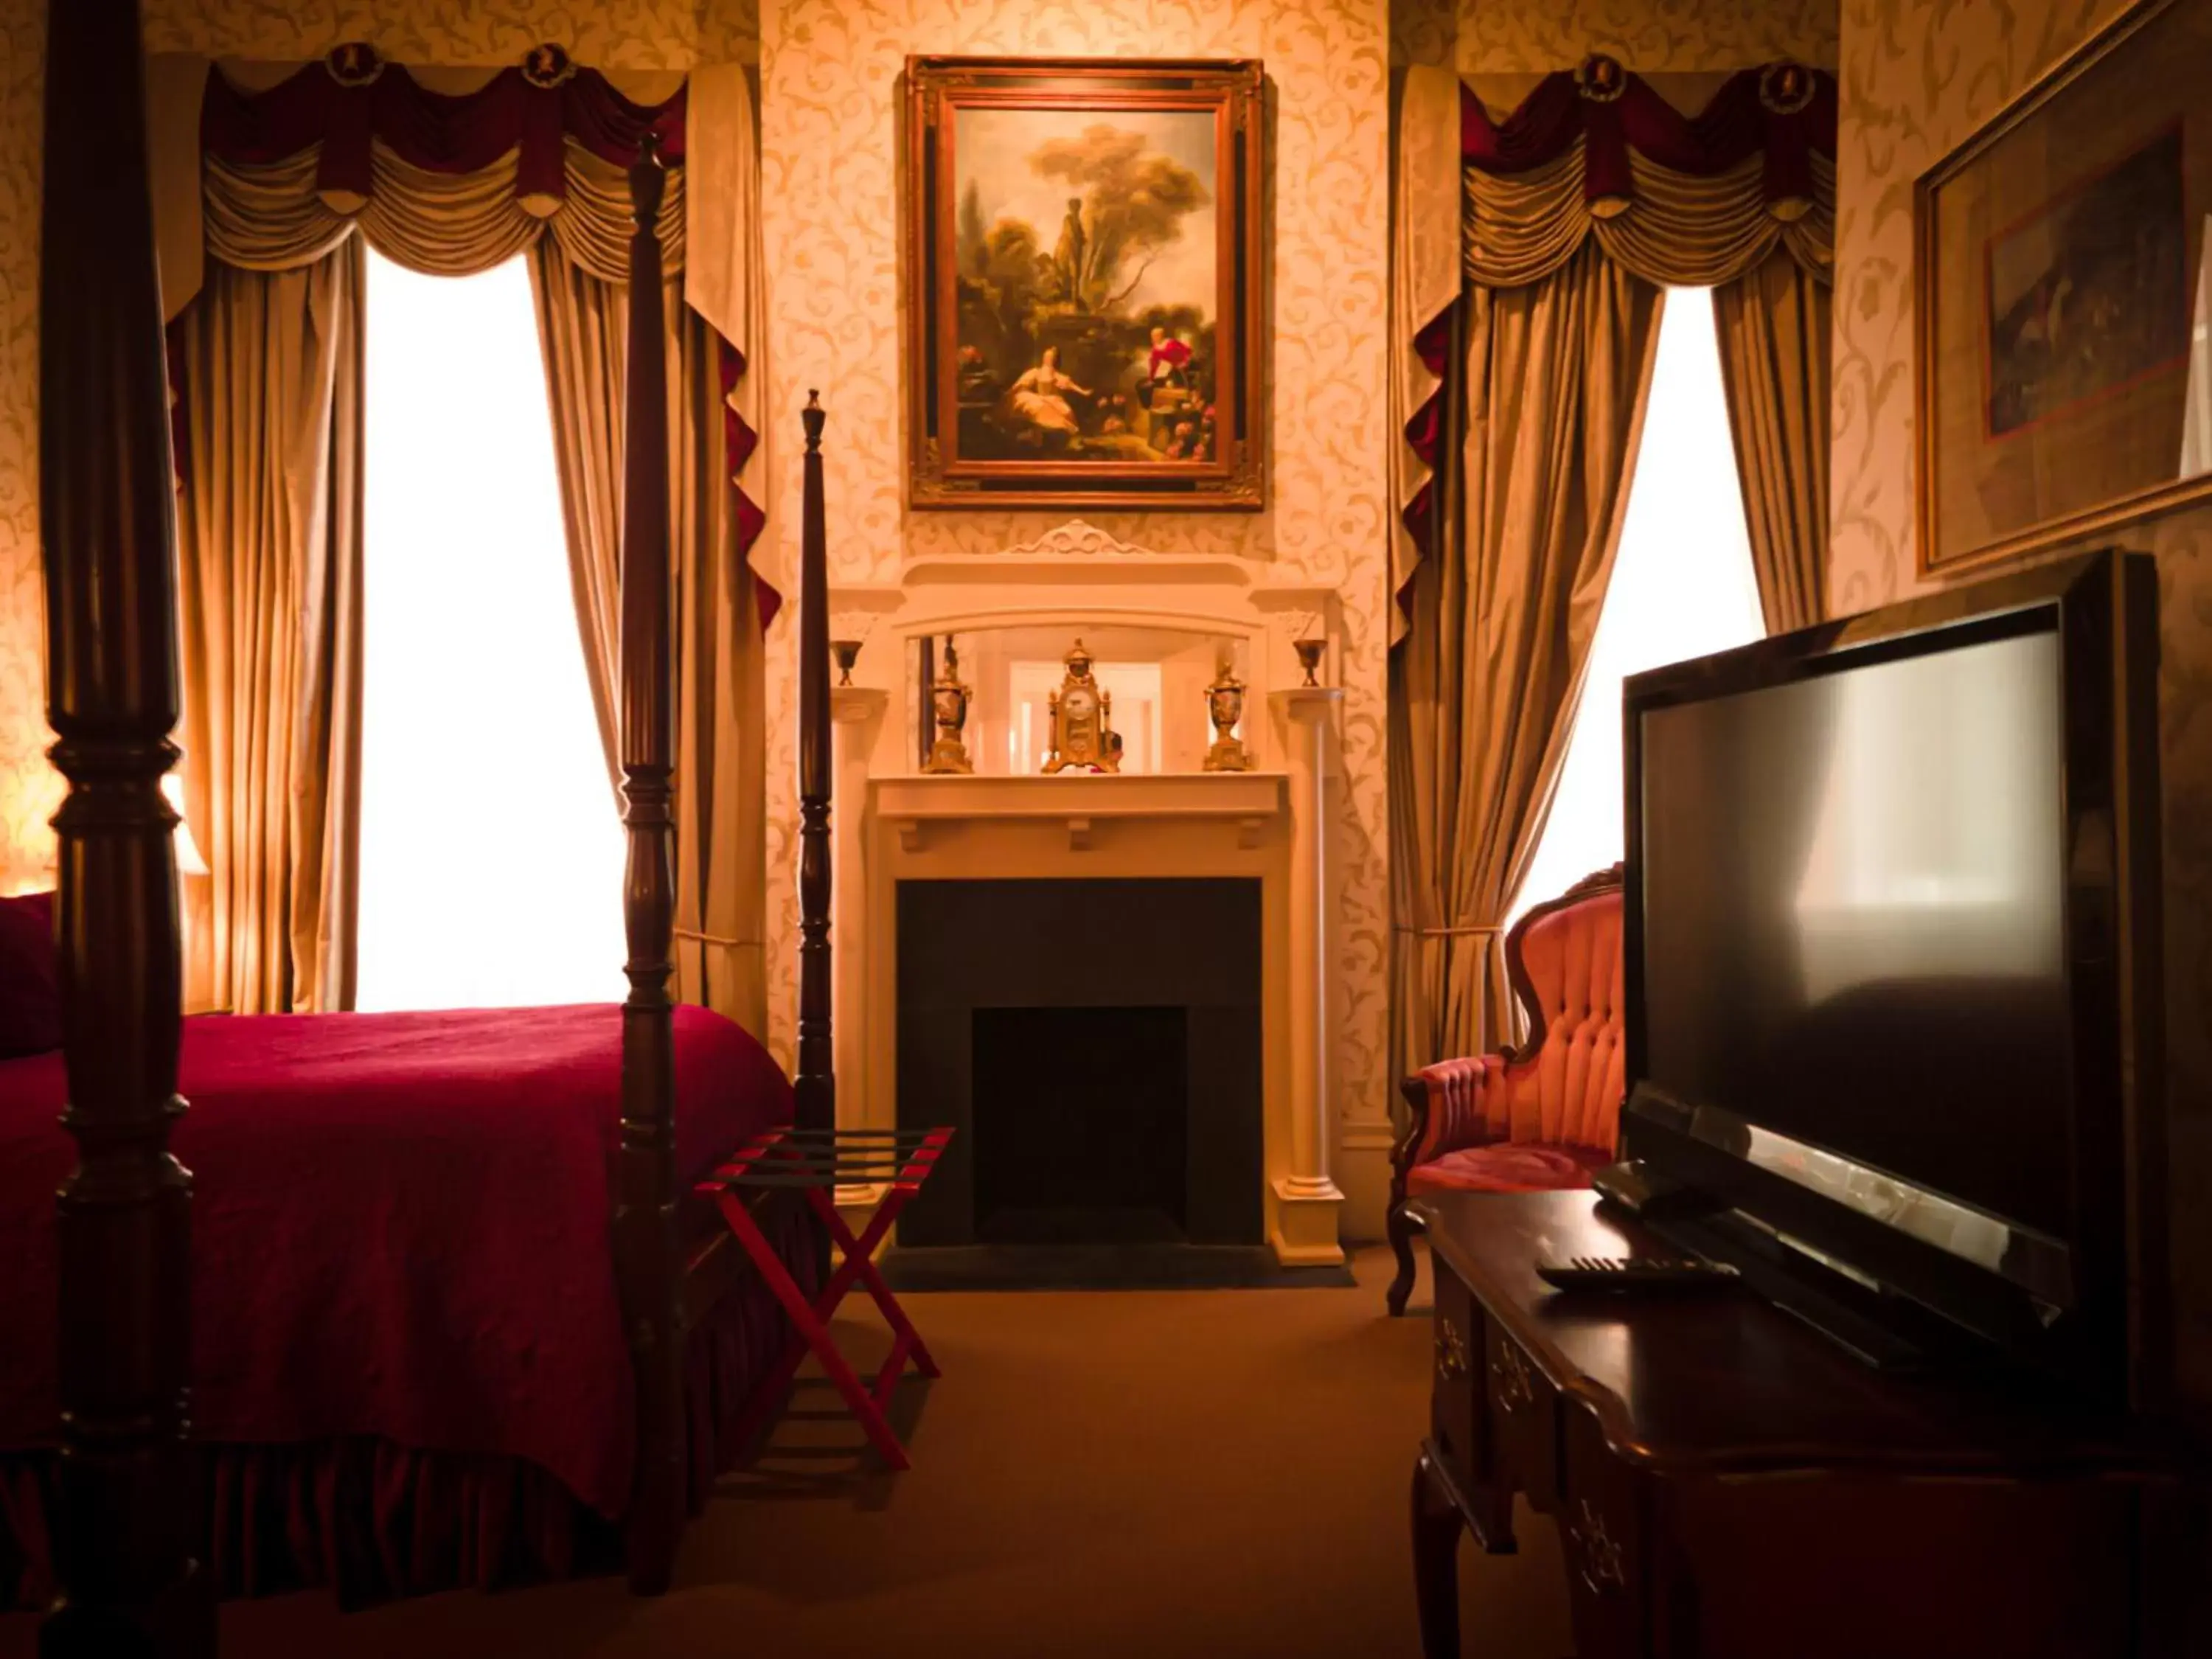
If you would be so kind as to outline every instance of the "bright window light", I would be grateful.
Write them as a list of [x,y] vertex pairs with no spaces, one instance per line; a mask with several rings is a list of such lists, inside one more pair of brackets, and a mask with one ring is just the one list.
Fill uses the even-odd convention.
[[366,390],[363,771],[357,1003],[363,1009],[479,1007],[615,1000],[623,994],[622,834],[588,689],[568,566],[551,428],[528,275],[521,258],[470,278],[427,277],[370,254]]
[[1749,643],[1765,632],[1740,495],[1711,305],[1705,289],[1671,289],[1661,324],[1650,395],[1615,564],[1601,609],[1573,732],[1542,839],[1509,920],[1623,857],[1625,842],[1621,695],[1624,678],[1649,669]]

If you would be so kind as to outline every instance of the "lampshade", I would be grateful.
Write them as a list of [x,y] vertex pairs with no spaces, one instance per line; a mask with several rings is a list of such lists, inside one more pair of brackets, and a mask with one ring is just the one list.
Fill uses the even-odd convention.
[[180,776],[172,771],[163,776],[161,787],[163,797],[178,814],[179,820],[174,831],[174,842],[178,869],[180,874],[189,876],[204,876],[210,873],[193,837],[189,823],[185,819]]

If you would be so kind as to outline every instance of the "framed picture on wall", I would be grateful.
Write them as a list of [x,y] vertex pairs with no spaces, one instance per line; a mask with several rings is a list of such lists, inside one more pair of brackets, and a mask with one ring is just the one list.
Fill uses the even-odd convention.
[[2212,121],[2202,90],[2212,82],[2212,9],[2190,0],[2148,0],[2124,15],[1919,179],[1916,187],[1917,469],[1919,569],[1942,575],[2079,538],[2122,521],[2212,496],[2212,300],[2203,264],[2212,197]]
[[908,501],[916,507],[1259,509],[1264,499],[1263,75],[1258,61],[1153,62],[918,57],[906,64],[907,363],[911,395]]

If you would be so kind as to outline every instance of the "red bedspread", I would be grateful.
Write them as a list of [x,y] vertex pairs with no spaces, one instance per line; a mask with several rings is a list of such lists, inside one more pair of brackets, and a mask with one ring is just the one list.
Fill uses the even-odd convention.
[[[198,1438],[250,1445],[372,1434],[419,1449],[496,1453],[536,1462],[603,1515],[626,1508],[634,1455],[633,1382],[617,1304],[609,1237],[611,1159],[618,1137],[619,1010],[597,1006],[514,1011],[192,1018],[185,1024],[179,1089],[191,1105],[173,1146],[194,1176],[194,1420]],[[59,1054],[0,1062],[0,1451],[51,1444],[55,1419],[54,1192],[73,1163],[73,1146],[55,1122],[66,1093]],[[789,1118],[792,1091],[775,1064],[739,1027],[704,1010],[684,1006],[676,1012],[678,1169],[688,1184],[757,1128]]]

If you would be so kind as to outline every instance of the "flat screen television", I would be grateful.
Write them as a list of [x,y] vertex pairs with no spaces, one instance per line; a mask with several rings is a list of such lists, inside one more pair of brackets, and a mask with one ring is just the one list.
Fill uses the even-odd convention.
[[1741,1256],[1759,1286],[1874,1358],[1993,1351],[2114,1400],[2148,1404],[2163,1262],[2154,574],[2148,556],[2104,552],[1954,590],[1632,678],[1625,687],[1626,1099],[1623,1149],[1649,1185],[1702,1200],[1705,1248]]

